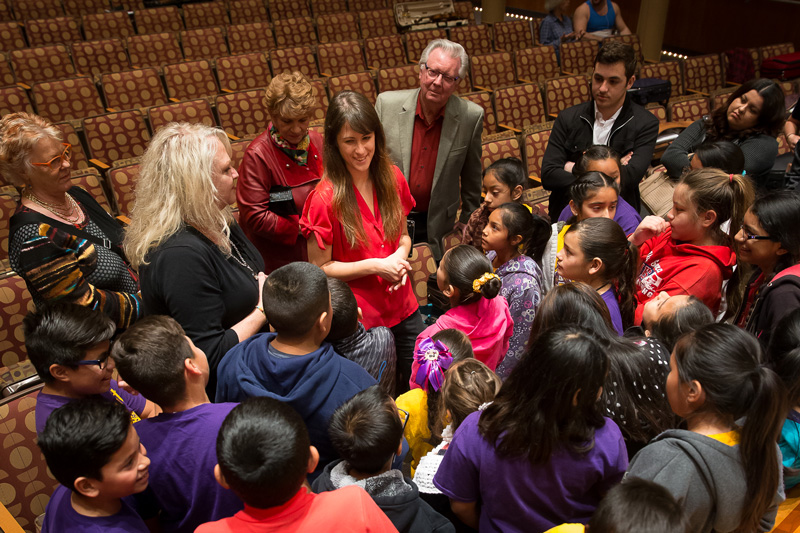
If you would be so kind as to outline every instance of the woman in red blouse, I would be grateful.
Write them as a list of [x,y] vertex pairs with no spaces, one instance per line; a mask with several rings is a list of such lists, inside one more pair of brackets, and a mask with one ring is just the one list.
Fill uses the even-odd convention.
[[287,263],[307,260],[306,242],[299,230],[299,218],[307,197],[322,176],[322,139],[319,134],[308,129],[310,118],[315,102],[312,85],[300,72],[278,74],[266,89],[264,104],[272,120],[267,129],[249,145],[240,166],[237,187],[237,200],[240,213],[239,222],[246,235],[259,251],[264,259],[266,274]]
[[353,291],[361,308],[364,327],[387,326],[394,333],[398,361],[397,390],[400,394],[407,389],[416,336],[424,329],[417,302],[408,279],[410,266],[407,260],[411,246],[405,218],[415,205],[406,181],[399,169],[393,165],[386,149],[384,132],[374,107],[362,94],[344,90],[333,98],[327,111],[324,135],[324,177],[306,201],[300,226],[308,241],[308,259],[323,269],[327,275],[347,282]]

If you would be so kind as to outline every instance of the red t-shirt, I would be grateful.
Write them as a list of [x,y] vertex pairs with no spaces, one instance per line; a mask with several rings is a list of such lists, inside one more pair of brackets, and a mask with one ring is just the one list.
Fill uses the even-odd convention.
[[[373,258],[384,258],[394,253],[399,245],[400,236],[391,241],[385,236],[376,193],[374,192],[373,203],[375,210],[374,215],[354,185],[353,189],[357,200],[366,239],[365,243],[351,247],[347,241],[342,225],[334,214],[332,205],[333,187],[329,180],[323,179],[308,197],[300,223],[303,234],[307,239],[314,235],[321,250],[331,246],[331,260],[343,262],[353,262]],[[408,317],[419,307],[413,292],[410,276],[405,286],[394,292],[387,291],[393,284],[377,275],[368,275],[347,282],[354,294],[363,313],[362,323],[367,329],[377,326],[393,327]],[[395,166],[395,177],[403,214],[407,216],[415,204],[402,172]]]
[[418,98],[414,124],[409,174],[409,187],[416,204],[417,212],[428,212],[431,196],[434,175],[444,116],[445,107],[440,110],[439,114],[430,125],[425,120],[420,102]]
[[286,503],[280,506],[266,509],[259,509],[248,506],[231,517],[201,525],[196,529],[194,533],[292,533],[296,532],[389,533],[396,533],[397,529],[369,495],[361,488],[354,485],[316,495],[302,487],[295,496]]

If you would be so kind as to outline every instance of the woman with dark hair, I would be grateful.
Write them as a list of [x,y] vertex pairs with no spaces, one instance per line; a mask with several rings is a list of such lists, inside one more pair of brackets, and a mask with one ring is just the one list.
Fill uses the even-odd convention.
[[344,90],[332,99],[326,117],[324,135],[324,177],[307,199],[300,223],[303,234],[307,240],[309,260],[323,269],[327,275],[348,282],[363,313],[363,324],[368,329],[375,326],[388,326],[394,334],[397,351],[397,393],[407,391],[416,336],[425,328],[408,277],[411,268],[407,260],[411,246],[405,219],[415,204],[404,176],[390,160],[381,123],[373,106],[362,94]]
[[655,338],[663,345],[669,355],[672,351],[676,342],[681,336],[702,326],[715,322],[714,317],[710,310],[700,299],[695,296],[680,294],[671,296],[666,292],[662,292],[657,296],[650,300],[644,305],[642,317],[642,327],[646,336]]
[[742,302],[735,320],[735,324],[755,334],[764,346],[768,345],[770,337],[781,318],[800,306],[800,217],[800,196],[791,191],[781,191],[768,194],[756,200],[744,216],[743,223],[735,237],[738,248],[738,259],[756,267],[744,291]]
[[739,146],[744,154],[745,164],[744,168],[748,175],[757,183],[771,170],[778,152],[777,135],[781,130],[785,118],[784,95],[780,87],[773,81],[761,78],[752,80],[741,85],[730,96],[725,105],[696,121],[684,130],[665,152],[661,160],[672,178],[679,178],[685,168],[690,166],[689,154],[705,141],[714,140],[728,140]]
[[694,170],[707,167],[716,168],[730,174],[743,174],[745,167],[745,159],[741,148],[732,142],[725,140],[719,140],[715,141],[708,141],[701,144],[696,148],[689,167]]

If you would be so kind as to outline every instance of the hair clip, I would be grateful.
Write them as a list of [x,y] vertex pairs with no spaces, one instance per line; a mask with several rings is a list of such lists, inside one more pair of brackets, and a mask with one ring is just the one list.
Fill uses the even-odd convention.
[[491,401],[483,403],[478,407],[478,411],[483,411],[490,406],[493,402],[494,401]]
[[473,292],[480,293],[483,285],[491,279],[495,278],[500,279],[497,275],[491,272],[485,272],[480,278],[473,280]]
[[422,340],[414,354],[414,360],[419,366],[414,377],[414,382],[421,386],[427,392],[429,383],[433,390],[437,391],[441,388],[444,381],[444,372],[453,363],[453,357],[447,346],[439,340],[435,341],[429,337]]

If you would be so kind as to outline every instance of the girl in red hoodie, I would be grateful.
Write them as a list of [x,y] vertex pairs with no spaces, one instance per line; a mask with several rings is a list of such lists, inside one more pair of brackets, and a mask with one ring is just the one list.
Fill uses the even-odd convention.
[[[742,175],[725,173],[718,169],[705,168],[691,171],[684,176],[674,191],[672,208],[665,219],[653,216],[646,217],[629,239],[640,247],[641,268],[637,277],[637,297],[636,324],[640,323],[644,304],[662,291],[671,295],[682,294],[694,295],[701,300],[716,314],[720,305],[722,281],[730,277],[736,261],[733,236],[739,230],[745,212],[752,202],[754,194],[750,181]],[[726,233],[721,227],[726,221],[730,221]]]

